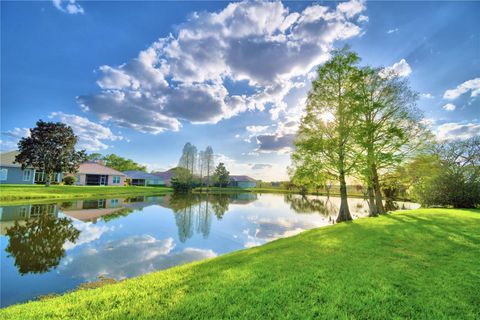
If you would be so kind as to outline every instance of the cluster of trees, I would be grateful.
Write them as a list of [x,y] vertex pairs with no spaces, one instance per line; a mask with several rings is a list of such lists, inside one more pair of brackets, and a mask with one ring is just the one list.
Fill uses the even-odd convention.
[[207,146],[205,150],[199,152],[196,146],[188,142],[184,145],[180,159],[171,182],[174,190],[181,192],[187,192],[198,186],[201,187],[205,186],[209,187],[213,185],[221,187],[226,187],[229,182],[229,173],[225,167],[224,163],[219,163],[216,168],[215,165],[213,148],[211,146]]
[[95,161],[99,160],[103,161],[105,165],[121,172],[126,171],[140,171],[147,172],[147,167],[139,164],[135,162],[131,159],[127,159],[114,154],[103,155],[99,153],[92,153],[87,156],[87,160],[91,161]]
[[352,220],[347,200],[347,177],[355,176],[363,181],[367,188],[370,215],[375,216],[385,212],[380,174],[396,167],[414,150],[418,149],[425,131],[420,122],[420,112],[416,107],[417,94],[411,90],[406,80],[384,69],[359,66],[360,56],[346,48],[331,52],[333,57],[318,69],[317,76],[308,95],[305,114],[302,120],[295,142],[296,149],[292,156],[293,168],[291,169],[292,179],[295,183],[315,188],[336,180],[340,186],[341,203],[337,222]]

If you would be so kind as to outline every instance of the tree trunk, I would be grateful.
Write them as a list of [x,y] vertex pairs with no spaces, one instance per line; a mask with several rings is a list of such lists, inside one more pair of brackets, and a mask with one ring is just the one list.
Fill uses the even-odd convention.
[[345,179],[345,175],[343,171],[340,171],[339,179],[340,185],[340,189],[341,203],[339,212],[338,216],[336,220],[337,223],[340,222],[353,220],[349,210],[347,194],[347,187]]
[[375,201],[378,213],[379,214],[384,214],[386,213],[384,208],[383,201],[378,174],[376,168],[375,164],[372,168],[373,178],[374,185],[373,185],[375,193]]
[[372,181],[369,181],[367,189],[368,197],[369,212],[369,216],[374,217],[378,216],[378,210],[375,202],[375,198],[373,185]]

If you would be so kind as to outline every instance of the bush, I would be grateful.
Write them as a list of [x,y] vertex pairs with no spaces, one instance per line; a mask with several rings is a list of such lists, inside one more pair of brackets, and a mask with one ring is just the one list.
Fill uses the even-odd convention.
[[65,185],[72,185],[76,182],[76,178],[73,176],[67,176],[63,178],[63,181]]
[[174,192],[178,192],[182,193],[189,192],[193,189],[194,185],[193,176],[188,169],[177,167],[176,169],[175,167],[175,172],[171,180],[171,184],[174,190]]

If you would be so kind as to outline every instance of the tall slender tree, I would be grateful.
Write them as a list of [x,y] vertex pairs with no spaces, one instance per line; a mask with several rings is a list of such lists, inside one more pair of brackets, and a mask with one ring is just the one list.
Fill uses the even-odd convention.
[[210,186],[211,182],[211,177],[213,174],[215,167],[214,154],[213,149],[211,146],[207,146],[207,147],[204,152],[204,160],[205,172],[207,179],[207,186]]
[[332,51],[332,58],[317,69],[317,77],[313,82],[308,97],[306,107],[306,113],[303,118],[295,142],[296,150],[293,155],[307,156],[304,161],[315,161],[318,165],[318,170],[324,175],[330,177],[335,176],[340,185],[341,204],[336,222],[347,221],[352,219],[348,206],[346,177],[354,171],[356,163],[354,136],[354,130],[358,122],[358,118],[353,101],[353,94],[356,85],[354,79],[358,69],[356,65],[360,59],[357,54],[351,52],[348,48]]
[[357,71],[355,79],[357,85],[354,96],[360,124],[355,129],[355,139],[359,146],[357,157],[363,162],[358,171],[366,182],[369,202],[370,215],[374,216],[385,213],[379,175],[380,170],[392,169],[402,161],[411,151],[419,146],[421,142],[420,135],[423,129],[419,122],[422,114],[416,106],[417,94],[410,89],[408,81],[399,77],[394,73],[390,73],[380,69],[365,67]]

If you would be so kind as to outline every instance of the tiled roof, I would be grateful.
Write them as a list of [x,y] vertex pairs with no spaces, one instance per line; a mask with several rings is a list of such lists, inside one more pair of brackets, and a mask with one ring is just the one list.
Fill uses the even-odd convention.
[[153,174],[151,174],[141,171],[124,171],[123,173],[128,177],[126,178],[135,179],[159,179],[159,177]]
[[255,182],[256,180],[248,176],[244,175],[230,175],[230,177],[229,177],[231,181],[239,182],[240,181],[248,181]]
[[121,172],[103,165],[93,162],[88,162],[84,163],[81,163],[79,167],[78,174],[89,174],[108,175],[114,175],[125,176],[125,174]]

